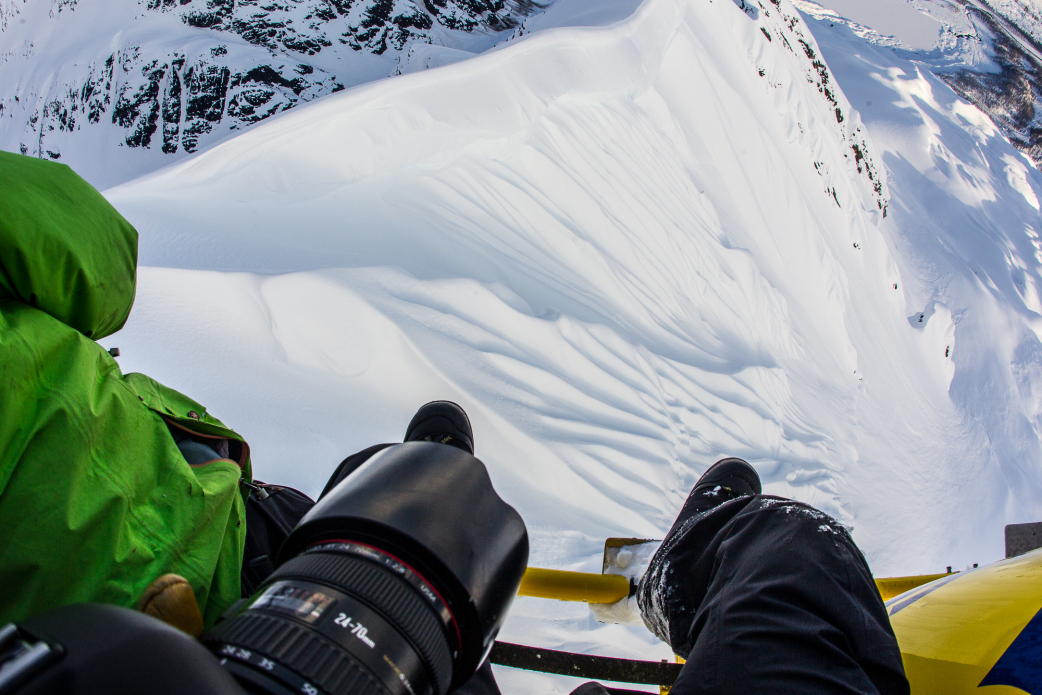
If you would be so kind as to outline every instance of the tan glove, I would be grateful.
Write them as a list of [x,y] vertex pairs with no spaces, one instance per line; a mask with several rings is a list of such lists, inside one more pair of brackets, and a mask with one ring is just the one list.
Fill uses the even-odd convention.
[[202,636],[204,630],[201,612],[193,590],[186,579],[176,574],[167,574],[159,577],[148,586],[139,599],[136,607],[139,611],[157,618],[170,625],[194,637]]

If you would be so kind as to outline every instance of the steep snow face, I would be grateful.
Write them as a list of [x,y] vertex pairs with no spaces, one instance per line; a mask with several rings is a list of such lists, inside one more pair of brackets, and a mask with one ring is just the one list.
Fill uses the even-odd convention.
[[170,163],[272,115],[350,86],[428,65],[418,54],[441,48],[440,64],[471,56],[507,36],[528,13],[541,6],[537,0],[442,0],[424,3],[409,0],[235,0],[0,0],[0,149],[66,161],[97,186],[106,187]]
[[[519,509],[532,533],[532,565],[598,572],[605,536],[662,537],[698,476],[722,455],[742,456],[757,466],[767,492],[807,501],[850,526],[878,576],[919,573],[1001,557],[1003,524],[1041,517],[1042,346],[1039,342],[1040,177],[988,118],[914,63],[835,22],[804,19],[788,1],[648,0],[635,9],[620,0],[582,26],[582,5],[563,0],[517,29],[513,40],[476,58],[343,91],[259,125],[203,153],[105,193],[141,232],[139,299],[125,330],[104,342],[120,346],[124,371],[141,370],[199,399],[251,441],[257,476],[317,492],[340,458],[374,442],[399,440],[414,410],[427,399],[450,398],[464,405],[474,421],[477,448],[502,496]],[[585,607],[523,598],[514,604],[505,639],[619,656],[665,658],[669,651],[638,626],[599,626]],[[503,669],[504,692],[569,692],[575,682]]]
[[949,394],[961,417],[973,419],[976,432],[989,442],[975,468],[968,468],[940,485],[955,485],[975,478],[974,470],[995,476],[996,487],[966,510],[978,519],[1037,515],[1042,425],[1039,391],[1040,270],[1042,257],[1039,175],[1026,157],[1014,151],[993,122],[981,111],[956,96],[935,75],[889,50],[863,42],[847,28],[824,17],[810,22],[826,59],[848,94],[858,94],[857,105],[887,167],[892,195],[889,219],[881,228],[891,244],[903,278],[909,309],[909,324],[921,333],[924,350],[954,358],[950,365],[935,361],[950,382]]
[[[109,193],[142,232],[141,261],[148,266],[297,273],[273,278],[143,270],[139,319],[119,338],[157,340],[139,352],[144,365],[189,388],[242,379],[230,392],[252,396],[221,401],[246,424],[280,415],[286,425],[255,429],[260,471],[269,470],[315,490],[327,470],[324,465],[285,468],[275,463],[305,451],[316,463],[397,433],[393,423],[441,388],[485,411],[490,463],[523,491],[521,504],[544,510],[543,495],[567,503],[549,517],[531,514],[537,527],[637,534],[663,530],[694,479],[717,455],[743,455],[761,465],[769,490],[804,498],[853,525],[875,561],[904,572],[979,557],[997,532],[978,520],[1029,517],[1038,510],[1029,484],[1037,474],[1035,318],[1037,179],[980,114],[886,51],[849,70],[859,92],[882,89],[878,107],[897,124],[914,114],[915,127],[883,122],[896,173],[912,163],[899,223],[893,219],[874,149],[801,18],[785,3],[763,7],[659,0],[614,27],[541,32],[473,61],[340,94],[221,145],[202,156]],[[999,254],[987,270],[999,294],[972,285],[957,299],[939,282],[935,249],[901,273],[890,253],[930,219],[945,219],[969,258],[988,239]],[[217,341],[190,377],[170,352],[188,322],[191,341]],[[245,358],[231,343],[270,345],[271,363]],[[990,369],[1020,394],[979,396],[994,380]],[[278,393],[314,404],[283,412]],[[347,411],[366,423],[357,429],[336,425]],[[849,33],[841,51],[862,52],[865,45]],[[409,380],[396,375],[395,360],[415,366]],[[980,321],[964,345],[957,325]],[[912,204],[938,187],[931,208]],[[941,523],[923,528],[924,505]],[[984,505],[971,525],[964,509]],[[996,353],[996,335],[1012,336]],[[299,431],[324,433],[313,442]],[[953,490],[951,480],[974,480]]]

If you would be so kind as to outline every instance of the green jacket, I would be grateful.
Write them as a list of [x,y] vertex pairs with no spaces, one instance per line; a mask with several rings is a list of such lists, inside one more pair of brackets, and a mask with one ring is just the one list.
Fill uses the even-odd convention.
[[[120,329],[127,319],[135,294],[137,232],[94,188],[62,164],[0,152],[0,625],[69,603],[92,601],[133,606],[145,588],[160,575],[172,572],[186,577],[195,591],[207,628],[239,596],[241,562],[246,528],[241,477],[250,480],[249,448],[244,441],[194,401],[139,374],[123,375],[114,359],[95,341]],[[175,444],[167,422],[201,435],[230,439],[229,457],[190,467]]]

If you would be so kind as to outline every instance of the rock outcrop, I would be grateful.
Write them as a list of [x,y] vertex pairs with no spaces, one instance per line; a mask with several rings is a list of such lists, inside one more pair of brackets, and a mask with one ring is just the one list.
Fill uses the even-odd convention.
[[[86,150],[111,160],[106,185],[163,165],[247,126],[298,105],[360,83],[396,74],[414,42],[476,52],[492,46],[541,5],[529,0],[52,0],[50,8],[20,0],[0,0],[0,149],[54,159]],[[120,147],[143,152],[129,158]],[[137,162],[121,173],[122,162]]]

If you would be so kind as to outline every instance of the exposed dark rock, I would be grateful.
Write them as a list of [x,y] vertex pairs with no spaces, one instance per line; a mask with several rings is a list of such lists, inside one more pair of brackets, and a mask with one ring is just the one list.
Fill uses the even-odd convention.
[[141,75],[146,79],[135,91],[130,83],[123,83],[113,111],[112,122],[132,132],[126,138],[127,145],[134,147],[149,146],[156,131],[160,112],[159,94],[161,82],[167,67],[164,63],[161,67],[155,59],[141,68]]
[[[802,46],[808,59],[810,59],[817,76],[816,85],[819,91],[833,106],[836,114],[837,122],[842,123],[843,119],[842,113],[833,90],[830,85],[830,78],[829,71],[824,61],[817,56],[816,53],[806,40],[800,38],[798,41]],[[807,77],[813,82],[813,78]]]
[[162,149],[164,153],[171,154],[177,151],[179,139],[182,110],[181,100],[182,96],[182,81],[181,76],[185,61],[184,56],[178,56],[171,63],[168,85],[162,103],[163,133],[163,142]]
[[[212,29],[226,29],[231,20],[235,8],[234,0],[206,0],[206,9],[192,9],[182,15],[183,22],[191,26]],[[194,7],[200,3],[194,2],[182,4],[190,4]]]
[[[18,95],[0,93],[0,116],[10,118],[16,111],[26,126],[14,141],[23,153],[58,158],[63,139],[87,126],[109,122],[125,131],[120,147],[159,149],[169,155],[198,150],[206,136],[235,131],[302,103],[342,90],[352,82],[309,62],[308,57],[327,51],[340,52],[341,59],[358,52],[386,55],[388,76],[395,73],[399,59],[393,53],[406,51],[412,41],[437,42],[449,31],[489,34],[517,26],[524,17],[545,6],[551,0],[141,0],[140,9],[156,13],[176,13],[184,24],[212,38],[212,46],[186,45],[180,50],[159,49],[148,45],[124,45],[115,50],[108,48],[111,37],[99,37],[99,53],[71,82],[43,86],[21,102]],[[75,9],[77,0],[53,0],[57,12]],[[233,33],[252,46],[228,37]],[[326,59],[320,65],[337,64]]]
[[222,120],[230,75],[228,67],[212,65],[192,66],[186,72],[185,78],[186,88],[186,103],[185,116],[189,124],[182,139],[182,144],[189,153],[195,150],[199,136],[212,130],[214,125]]

